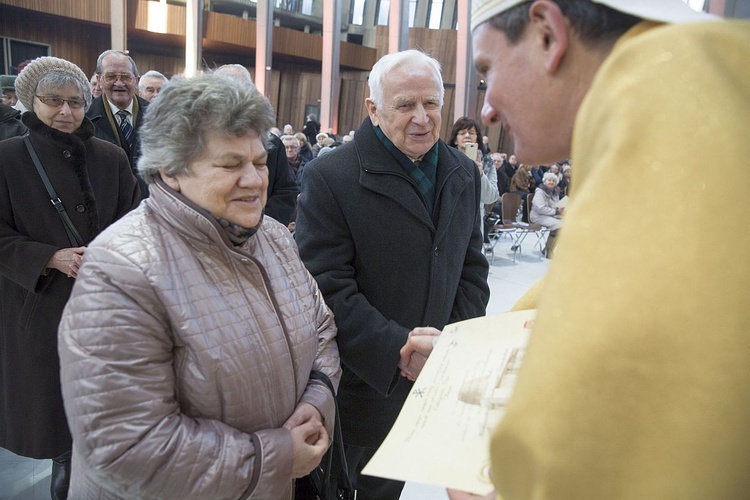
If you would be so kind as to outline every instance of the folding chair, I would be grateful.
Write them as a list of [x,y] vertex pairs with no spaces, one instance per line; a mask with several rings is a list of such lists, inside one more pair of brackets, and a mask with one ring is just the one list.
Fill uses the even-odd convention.
[[494,260],[494,248],[501,236],[506,235],[510,236],[512,243],[511,249],[513,252],[513,261],[516,262],[516,254],[520,258],[522,248],[521,245],[529,232],[527,228],[528,224],[523,222],[516,222],[515,218],[522,201],[521,196],[515,193],[506,193],[501,196],[502,214],[501,223],[496,224],[492,229],[488,235],[491,243],[492,255],[491,264]]

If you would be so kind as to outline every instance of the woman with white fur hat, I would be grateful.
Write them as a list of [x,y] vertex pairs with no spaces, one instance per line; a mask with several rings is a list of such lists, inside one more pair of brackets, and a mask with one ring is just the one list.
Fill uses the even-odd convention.
[[[0,446],[22,456],[52,460],[51,498],[67,498],[71,444],[61,396],[57,344],[57,329],[63,308],[70,294],[88,244],[96,235],[139,203],[140,193],[124,152],[119,148],[93,136],[93,127],[84,113],[91,102],[91,87],[86,75],[74,63],[54,57],[41,57],[28,64],[16,79],[15,85],[18,98],[29,110],[21,118],[30,131],[22,137],[15,137],[0,143],[0,263],[0,371],[3,396],[0,401]],[[50,184],[55,196],[45,187]]]

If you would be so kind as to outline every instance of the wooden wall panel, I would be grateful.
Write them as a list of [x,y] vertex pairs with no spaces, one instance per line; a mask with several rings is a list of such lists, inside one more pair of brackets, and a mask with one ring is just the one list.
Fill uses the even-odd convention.
[[[186,23],[187,11],[185,7],[168,4],[166,6],[166,24],[164,33],[182,36],[186,36]],[[149,7],[153,7],[156,2],[150,2],[146,0],[139,0],[137,4],[133,5],[133,9],[129,9],[129,14],[133,15],[134,19],[128,19],[129,28],[148,31]]]
[[[452,30],[433,30],[425,28],[410,28],[409,33],[409,48],[421,50],[441,62],[444,83],[455,84],[455,74],[456,32]],[[376,60],[388,53],[388,26],[377,26],[375,40]]]
[[302,74],[302,79],[299,94],[299,99],[297,103],[298,107],[293,112],[291,122],[296,129],[302,130],[306,121],[306,112],[307,106],[316,106],[320,107],[321,102],[322,82],[321,74],[317,73],[306,72]]
[[357,72],[352,71],[341,74],[341,83],[339,105],[339,134],[344,134],[351,130],[356,130],[367,115],[365,104],[365,100],[369,95],[369,89],[367,86],[367,72]]
[[29,23],[29,12],[5,6],[0,4],[0,35],[38,43],[49,44],[51,48],[51,55],[68,60],[78,65],[90,77],[94,72],[98,55],[109,47],[110,41],[109,29],[73,20],[67,21],[63,27],[59,18],[39,13],[33,13],[34,24]]
[[218,41],[254,48],[256,47],[256,22],[225,14],[213,12],[206,12],[204,27],[205,38]]
[[109,0],[0,0],[0,4],[2,4],[54,15],[96,23],[106,24],[110,24],[110,4]]

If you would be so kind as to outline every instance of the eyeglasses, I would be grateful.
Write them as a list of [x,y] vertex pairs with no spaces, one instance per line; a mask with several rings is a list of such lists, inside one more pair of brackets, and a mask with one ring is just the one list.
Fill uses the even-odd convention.
[[77,98],[69,99],[64,99],[59,97],[53,96],[47,96],[35,95],[44,104],[53,108],[60,108],[67,102],[69,107],[72,109],[79,109],[83,108],[86,104],[85,100]]
[[456,134],[459,135],[467,135],[476,137],[477,135],[476,131],[472,128],[468,129],[465,129],[461,130]]
[[129,73],[106,73],[102,78],[105,83],[110,85],[115,83],[118,78],[125,84],[129,84],[133,83],[134,79],[133,75]]

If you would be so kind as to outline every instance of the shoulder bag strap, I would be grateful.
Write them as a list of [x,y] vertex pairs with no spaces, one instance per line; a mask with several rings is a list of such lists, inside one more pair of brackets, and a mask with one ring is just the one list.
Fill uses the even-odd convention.
[[[342,478],[344,488],[353,494],[356,499],[356,494],[352,485],[347,464],[339,413],[336,395],[333,385],[328,376],[318,370],[311,370],[310,379],[322,381],[329,389],[334,397],[335,413],[335,421],[333,442],[332,447],[337,446],[341,460]],[[331,466],[330,460],[332,459],[333,453],[329,453],[329,462],[326,475],[330,474]]]
[[51,199],[53,205],[61,218],[72,247],[84,246],[83,240],[70,219],[61,201],[57,195],[40,161],[38,156],[31,143],[28,132],[23,137],[25,145],[40,176]]

